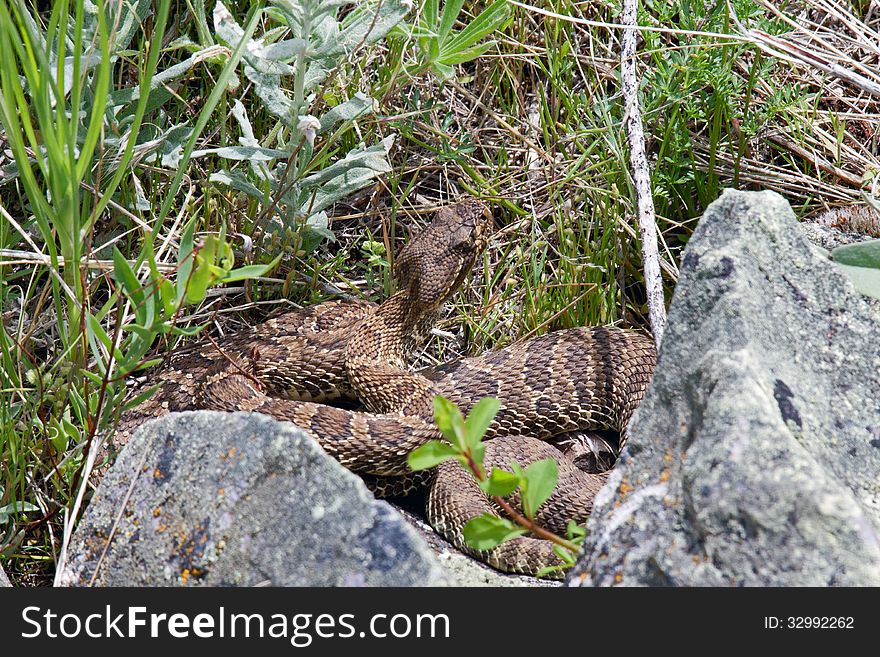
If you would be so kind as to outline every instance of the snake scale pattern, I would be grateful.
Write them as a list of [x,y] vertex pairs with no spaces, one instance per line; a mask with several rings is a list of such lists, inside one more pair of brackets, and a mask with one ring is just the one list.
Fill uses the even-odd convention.
[[[161,386],[155,396],[122,417],[116,436],[118,445],[142,422],[172,411],[201,409],[259,412],[296,423],[344,466],[364,476],[375,492],[407,492],[427,485],[427,515],[432,527],[456,546],[500,570],[528,575],[560,562],[549,541],[526,535],[480,553],[465,545],[461,529],[469,519],[484,512],[501,513],[457,462],[449,461],[423,476],[413,476],[405,462],[410,450],[440,435],[433,423],[432,397],[442,393],[465,413],[481,398],[490,394],[502,400],[501,410],[487,433],[486,467],[507,467],[515,459],[521,466],[552,456],[559,464],[559,481],[553,495],[540,509],[536,521],[546,528],[564,535],[568,520],[584,523],[605,475],[582,471],[571,455],[553,445],[597,431],[619,432],[622,447],[628,419],[644,395],[655,365],[654,343],[647,335],[612,327],[574,328],[554,332],[475,358],[467,358],[421,372],[408,370],[407,360],[413,348],[424,341],[443,304],[460,285],[487,244],[492,225],[491,213],[482,202],[470,200],[441,209],[433,221],[400,252],[394,266],[400,290],[378,306],[368,302],[332,301],[282,315],[257,327],[176,352],[160,375]],[[333,404],[356,399],[364,410],[351,410]]]

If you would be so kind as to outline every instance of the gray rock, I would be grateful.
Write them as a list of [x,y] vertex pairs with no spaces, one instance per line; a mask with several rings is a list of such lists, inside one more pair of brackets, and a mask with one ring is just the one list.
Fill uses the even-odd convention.
[[836,269],[809,245],[784,198],[772,192],[746,193],[728,190],[708,208],[685,252],[654,380],[633,421],[623,458],[596,500],[584,553],[567,583],[586,585],[880,585],[880,316]]
[[0,588],[7,587],[13,587],[5,572],[1,565],[0,568]]
[[[163,585],[394,586],[435,585],[448,581],[426,544],[387,503],[376,501],[358,477],[343,468],[294,425],[257,414],[200,411],[169,415],[141,426],[100,485],[71,541],[70,561],[61,578],[66,585],[87,585],[99,565],[96,585]],[[106,540],[112,533],[113,541],[103,557]]]

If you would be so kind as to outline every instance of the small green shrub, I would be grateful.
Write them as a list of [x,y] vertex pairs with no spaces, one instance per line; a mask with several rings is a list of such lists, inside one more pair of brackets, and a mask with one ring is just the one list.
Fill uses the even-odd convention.
[[[433,439],[412,451],[408,458],[408,465],[415,471],[432,468],[450,459],[455,459],[475,477],[483,491],[504,510],[508,518],[486,513],[470,520],[463,528],[464,540],[474,549],[483,551],[491,549],[506,541],[530,532],[553,543],[553,549],[562,561],[562,565],[546,568],[538,573],[538,577],[574,566],[576,555],[585,536],[585,529],[571,521],[567,528],[567,538],[560,537],[538,526],[534,521],[538,510],[554,492],[558,477],[558,464],[552,459],[537,461],[524,468],[514,461],[510,465],[510,470],[495,468],[488,474],[484,467],[485,445],[482,441],[486,431],[500,408],[500,402],[494,397],[485,397],[475,404],[465,420],[457,407],[439,394],[434,399],[435,423],[448,442]],[[518,512],[504,499],[519,489],[521,495],[522,513]]]

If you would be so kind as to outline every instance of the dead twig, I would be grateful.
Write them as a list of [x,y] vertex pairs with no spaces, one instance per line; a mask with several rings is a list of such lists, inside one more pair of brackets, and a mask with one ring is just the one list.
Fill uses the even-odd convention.
[[644,131],[638,100],[638,82],[636,53],[638,0],[624,0],[621,21],[624,26],[621,47],[621,67],[622,91],[625,104],[625,123],[630,150],[630,161],[637,199],[637,213],[641,237],[644,274],[650,321],[656,345],[660,346],[666,323],[666,312],[659,258],[656,216],[653,201],[649,168],[645,147]]
[[768,34],[759,30],[751,29],[744,32],[760,49],[779,59],[791,62],[797,65],[815,68],[852,85],[875,96],[880,97],[880,84],[850,69],[833,62],[828,54],[822,53]]
[[815,153],[811,152],[780,134],[776,133],[772,133],[767,136],[768,140],[813,164],[816,169],[824,171],[833,175],[850,185],[859,188],[864,184],[861,178],[830,163]]

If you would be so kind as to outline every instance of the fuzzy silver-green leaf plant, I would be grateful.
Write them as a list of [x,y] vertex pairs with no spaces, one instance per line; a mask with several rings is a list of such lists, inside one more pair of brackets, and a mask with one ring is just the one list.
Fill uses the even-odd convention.
[[[373,145],[361,144],[329,163],[312,159],[351,124],[376,112],[376,101],[361,91],[328,107],[316,103],[318,88],[331,74],[340,75],[340,67],[354,51],[381,40],[412,9],[412,2],[393,0],[272,0],[265,13],[285,29],[272,29],[248,42],[242,60],[243,71],[262,109],[279,121],[263,142],[274,147],[266,148],[255,134],[239,100],[233,112],[243,133],[238,146],[223,146],[195,152],[194,156],[215,155],[228,160],[249,161],[255,178],[252,183],[242,171],[224,170],[214,174],[210,180],[226,184],[264,202],[267,184],[270,194],[282,202],[272,204],[282,225],[332,238],[326,227],[327,208],[364,187],[391,168],[387,158],[394,139],[390,136]],[[232,48],[241,42],[244,32],[224,2],[217,2],[214,9],[214,26],[217,39]]]

